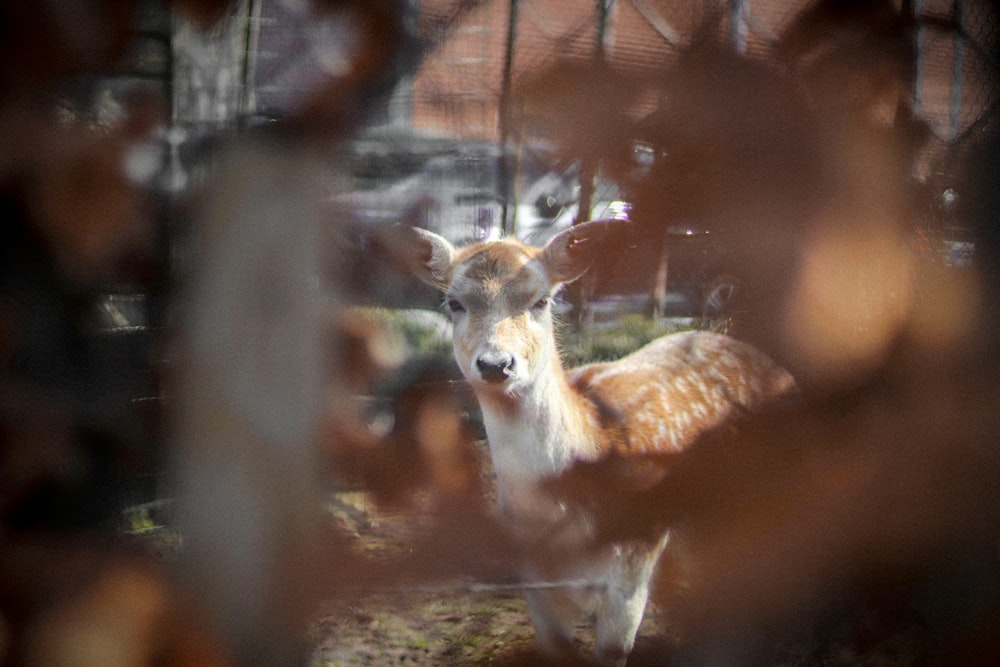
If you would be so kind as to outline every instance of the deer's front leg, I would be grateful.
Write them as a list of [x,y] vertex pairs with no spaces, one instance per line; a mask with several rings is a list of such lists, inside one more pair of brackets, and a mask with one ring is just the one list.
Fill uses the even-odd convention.
[[669,537],[666,533],[654,545],[628,545],[615,547],[615,558],[611,569],[607,587],[603,593],[597,617],[596,653],[601,664],[624,666],[628,655],[632,650],[637,632],[643,617],[648,598],[651,581],[659,558],[666,546]]
[[628,656],[632,649],[639,626],[642,620],[648,596],[649,582],[647,581],[634,588],[627,590],[611,585],[605,595],[597,617],[596,656],[600,664],[624,667]]
[[534,630],[536,647],[550,658],[565,659],[574,655],[573,638],[574,625],[578,611],[577,607],[565,592],[557,589],[536,590],[524,591],[527,607]]

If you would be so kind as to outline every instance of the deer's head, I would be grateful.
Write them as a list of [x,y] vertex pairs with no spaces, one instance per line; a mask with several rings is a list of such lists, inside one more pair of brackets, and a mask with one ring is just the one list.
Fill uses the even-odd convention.
[[542,249],[511,240],[488,242],[457,248],[439,235],[417,228],[401,228],[395,246],[404,253],[411,269],[420,279],[441,289],[454,321],[454,354],[462,373],[481,397],[522,394],[558,363],[551,307],[552,298],[562,284],[577,279],[590,266],[599,239],[610,222],[591,222],[571,228],[557,235]]

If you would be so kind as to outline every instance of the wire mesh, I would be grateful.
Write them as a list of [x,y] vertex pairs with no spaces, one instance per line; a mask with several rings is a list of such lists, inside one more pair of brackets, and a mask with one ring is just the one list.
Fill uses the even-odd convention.
[[[5,3],[0,16],[10,33],[0,48],[0,464],[0,664],[266,664],[313,663],[536,664],[524,606],[509,591],[606,588],[563,567],[598,549],[677,526],[632,663],[993,664],[997,655],[997,418],[996,169],[998,13],[986,0],[827,2],[746,0],[482,1],[177,0],[173,3],[69,0],[32,14]],[[587,461],[550,485],[561,506],[584,517],[567,548],[558,525],[527,543],[494,511],[495,481],[474,396],[451,361],[452,320],[440,311],[441,294],[413,279],[385,234],[396,222],[438,232],[457,245],[510,234],[542,246],[584,217],[614,218],[616,234],[571,244],[594,268],[560,299],[535,301],[563,316],[557,339],[566,360],[617,358],[672,327],[721,329],[752,339],[796,373],[805,401],[713,431],[682,456]],[[621,410],[597,400],[592,415],[608,431],[627,430]],[[737,396],[719,368],[709,385]],[[430,599],[415,609],[399,603],[415,593]],[[587,187],[592,210],[577,210]]]

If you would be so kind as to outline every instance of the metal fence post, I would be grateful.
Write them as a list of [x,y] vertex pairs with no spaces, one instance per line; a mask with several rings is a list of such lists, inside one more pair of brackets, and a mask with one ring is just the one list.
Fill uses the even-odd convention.
[[729,5],[729,39],[731,48],[740,55],[746,54],[748,32],[748,22],[747,20],[750,10],[749,0],[730,0]]
[[949,141],[954,142],[961,131],[965,39],[965,0],[954,0],[953,9],[954,22],[956,27],[954,39],[954,55],[952,71],[952,80],[949,110]]
[[511,128],[512,84],[518,16],[518,0],[510,0],[508,25],[499,104],[499,145],[500,151],[498,169],[498,183],[501,199],[501,234],[505,236],[513,231],[513,221],[510,214],[510,206],[514,189],[513,178],[515,171],[511,162],[510,138]]

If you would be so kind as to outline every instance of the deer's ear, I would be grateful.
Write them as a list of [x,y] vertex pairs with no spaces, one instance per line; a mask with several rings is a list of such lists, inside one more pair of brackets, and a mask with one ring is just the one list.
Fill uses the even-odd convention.
[[405,269],[424,282],[441,289],[446,288],[450,268],[456,251],[451,243],[442,237],[430,231],[404,224],[395,224],[382,237],[382,242],[396,260],[401,262]]
[[542,251],[542,261],[552,281],[565,283],[574,281],[584,274],[591,266],[604,245],[603,241],[607,240],[613,226],[623,224],[612,221],[602,220],[580,223],[561,232],[551,239]]

